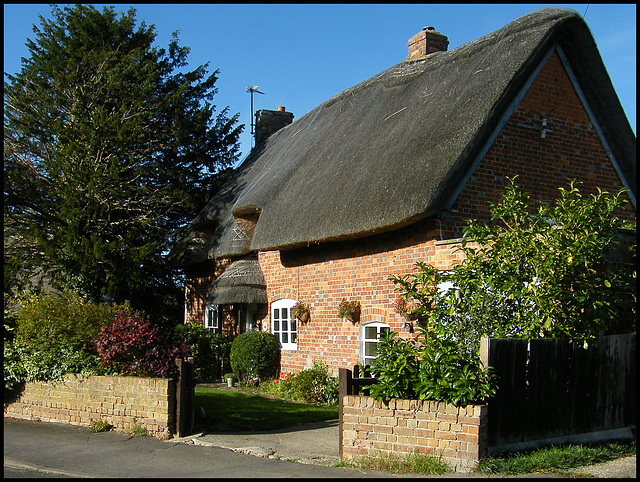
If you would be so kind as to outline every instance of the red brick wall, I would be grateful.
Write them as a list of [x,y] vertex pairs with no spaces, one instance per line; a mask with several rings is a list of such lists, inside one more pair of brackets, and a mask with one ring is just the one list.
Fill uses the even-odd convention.
[[[568,179],[576,179],[584,184],[578,187],[583,195],[596,192],[596,187],[616,193],[623,186],[588,118],[558,56],[554,53],[548,61],[491,147],[463,190],[453,209],[459,211],[446,218],[448,226],[454,225],[456,229],[447,231],[447,235],[460,236],[460,228],[467,218],[483,219],[488,215],[489,203],[497,201],[501,192],[507,183],[506,178],[518,174],[517,183],[536,200],[550,201],[558,197],[558,187],[567,187]],[[628,219],[635,219],[635,211],[629,203],[621,215]],[[547,119],[547,133],[545,138],[541,138],[541,131],[529,127],[541,127],[543,117]]]
[[[297,351],[284,351],[282,355],[282,370],[296,372],[311,366],[315,360],[322,360],[334,370],[351,367],[359,361],[358,348],[359,325],[372,321],[382,321],[404,336],[409,336],[403,328],[404,319],[394,312],[393,304],[396,297],[390,276],[411,273],[416,261],[425,261],[444,270],[460,261],[460,255],[455,253],[455,244],[440,241],[461,237],[466,218],[488,220],[489,203],[497,202],[509,176],[519,175],[517,182],[537,200],[551,200],[557,197],[559,187],[566,187],[568,177],[585,182],[580,191],[587,194],[597,187],[614,192],[623,186],[589,122],[587,117],[558,57],[553,54],[462,191],[452,210],[441,220],[425,220],[396,231],[347,242],[336,242],[290,251],[268,251],[259,254],[259,261],[267,282],[269,303],[285,298],[305,301],[311,305],[311,320],[299,327]],[[357,325],[337,317],[337,307],[342,298],[360,301],[362,308],[361,322]],[[547,119],[549,131],[543,139],[539,128],[543,118]],[[629,219],[635,218],[635,212],[629,204],[622,214]],[[268,316],[262,330],[270,330]]]

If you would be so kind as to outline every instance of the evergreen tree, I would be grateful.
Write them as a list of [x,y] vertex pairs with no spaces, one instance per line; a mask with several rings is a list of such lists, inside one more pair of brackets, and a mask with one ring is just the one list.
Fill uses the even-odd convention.
[[29,58],[23,59],[21,71],[15,75],[5,73],[4,94],[5,164],[4,168],[5,292],[8,284],[15,288],[20,277],[42,268],[55,286],[71,288],[97,301],[105,299],[121,302],[129,298],[134,306],[151,315],[179,316],[182,297],[177,281],[164,264],[163,256],[184,231],[189,220],[211,197],[238,157],[241,126],[237,126],[238,114],[229,117],[228,107],[217,113],[212,101],[216,92],[217,70],[208,74],[208,63],[187,71],[188,48],[180,46],[175,32],[167,50],[153,46],[156,34],[153,26],[136,25],[135,8],[118,15],[111,6],[100,11],[90,5],[52,7],[52,19],[40,18],[41,28],[34,26],[35,40],[27,39]]

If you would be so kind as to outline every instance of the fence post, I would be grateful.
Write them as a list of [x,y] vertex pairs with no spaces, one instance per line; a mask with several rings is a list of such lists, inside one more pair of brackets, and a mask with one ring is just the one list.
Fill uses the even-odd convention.
[[480,341],[480,359],[482,364],[485,369],[488,367],[490,362],[489,357],[489,337],[483,336]]
[[176,432],[177,437],[183,437],[193,433],[195,417],[194,404],[195,391],[194,388],[194,373],[193,356],[186,359],[188,360],[176,359],[175,362],[179,370],[179,375],[176,387]]
[[351,383],[352,375],[350,370],[345,368],[339,368],[339,456],[342,461],[343,454],[343,417],[344,403],[343,398],[351,392]]

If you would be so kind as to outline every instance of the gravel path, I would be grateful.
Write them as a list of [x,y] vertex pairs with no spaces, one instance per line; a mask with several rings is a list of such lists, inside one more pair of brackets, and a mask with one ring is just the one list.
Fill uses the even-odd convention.
[[607,462],[592,465],[573,469],[572,468],[569,472],[573,474],[585,474],[593,477],[602,478],[636,478],[636,455],[631,455],[633,456],[624,457]]

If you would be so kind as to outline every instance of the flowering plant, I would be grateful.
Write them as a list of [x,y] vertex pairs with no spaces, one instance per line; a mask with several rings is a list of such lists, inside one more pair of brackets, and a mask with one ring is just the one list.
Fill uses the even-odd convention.
[[421,317],[421,310],[420,305],[413,300],[409,301],[404,296],[397,296],[395,303],[395,308],[398,313],[402,315],[407,321],[416,320]]

